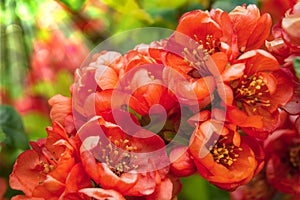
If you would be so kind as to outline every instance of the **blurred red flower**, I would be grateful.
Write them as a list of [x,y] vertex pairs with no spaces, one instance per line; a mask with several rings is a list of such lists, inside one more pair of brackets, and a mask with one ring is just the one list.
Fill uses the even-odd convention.
[[266,177],[265,170],[262,170],[261,172],[254,177],[253,178],[248,184],[238,187],[235,191],[230,193],[231,200],[265,200],[272,199],[275,195],[276,191],[275,190],[268,182]]
[[79,67],[88,54],[89,53],[88,49],[83,42],[77,39],[66,38],[62,32],[57,30],[53,30],[45,40],[39,40],[35,41],[34,46],[34,51],[31,57],[31,66],[32,68],[29,74],[29,81],[33,83],[43,80],[49,80],[53,81],[55,78],[57,73],[61,70],[65,70],[73,73],[75,69]]
[[285,12],[291,7],[295,4],[296,4],[297,0],[262,0],[260,9],[261,13],[269,13],[272,17],[273,24],[276,23],[281,20],[282,16],[284,16]]
[[4,197],[4,195],[7,189],[7,184],[5,179],[4,178],[0,178],[0,198],[1,200],[5,200]]
[[282,129],[276,131],[266,139],[264,143],[266,155],[266,173],[268,181],[276,190],[286,193],[300,195],[300,138],[299,133],[297,133],[295,129]]
[[287,63],[291,63],[294,57],[300,56],[300,38],[299,34],[300,26],[300,3],[298,3],[286,11],[285,15],[286,16],[282,15],[283,18],[273,27],[273,35],[274,39],[266,42],[267,49],[278,59],[281,64]]

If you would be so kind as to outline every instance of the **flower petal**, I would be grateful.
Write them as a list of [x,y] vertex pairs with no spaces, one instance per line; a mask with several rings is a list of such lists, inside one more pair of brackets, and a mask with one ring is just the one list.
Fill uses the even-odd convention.
[[95,188],[85,188],[80,190],[79,191],[79,192],[84,194],[90,197],[100,200],[125,200],[125,196],[124,198],[121,194],[114,190],[109,189]]

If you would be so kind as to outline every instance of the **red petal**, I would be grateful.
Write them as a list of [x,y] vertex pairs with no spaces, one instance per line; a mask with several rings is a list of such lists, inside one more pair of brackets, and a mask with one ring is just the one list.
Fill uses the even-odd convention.
[[211,115],[211,112],[209,110],[206,110],[202,111],[196,114],[189,118],[187,122],[192,126],[194,126],[196,123],[196,127],[197,126],[199,122],[203,122],[209,119]]
[[224,70],[222,74],[222,78],[224,82],[228,82],[239,78],[243,76],[245,67],[245,64],[243,63],[239,63],[232,65]]
[[[217,67],[218,69],[218,74],[214,73],[212,73],[218,75],[222,73],[226,67],[226,66],[228,63],[228,59],[226,54],[222,52],[219,52],[212,54],[211,57],[213,61]],[[209,69],[211,70],[210,67]],[[213,65],[212,67],[214,67]]]
[[42,197],[47,199],[50,198],[56,197],[56,198],[60,197],[63,192],[65,188],[65,184],[52,177],[48,175],[46,179],[41,185],[37,186],[33,192],[32,196],[38,197]]
[[288,103],[282,107],[284,110],[290,114],[295,115],[299,115],[300,113],[300,94],[296,94],[298,93],[294,94],[293,98]]
[[172,199],[173,184],[169,178],[165,178],[158,186],[155,190],[154,193],[146,197],[146,200],[163,200]]
[[192,158],[188,150],[188,147],[182,147],[179,147],[172,150],[169,156],[170,158],[171,165],[170,169],[172,173],[174,176],[179,177],[183,177],[192,175],[196,170],[196,168]]
[[81,163],[78,163],[73,167],[68,176],[66,182],[66,188],[64,192],[65,194],[72,193],[77,193],[79,189],[92,187],[91,181],[89,176],[85,173],[84,169]]
[[35,197],[29,197],[22,195],[17,195],[11,198],[13,199],[10,200],[45,200],[45,198]]
[[52,121],[57,121],[62,124],[64,124],[64,121],[67,116],[67,115],[71,114],[72,110],[72,103],[71,98],[65,97],[61,95],[55,95],[48,101],[49,105],[53,107],[52,108],[50,112],[50,117]]
[[226,112],[228,121],[241,127],[249,127],[262,128],[263,126],[263,125],[262,121],[263,117],[259,115],[255,115],[249,116],[247,114],[235,107],[228,106]]
[[249,76],[261,71],[271,71],[276,70],[280,68],[279,64],[275,57],[269,53],[263,50],[259,49],[258,50],[254,50],[248,51],[240,56],[238,60],[239,61],[241,61],[246,62],[246,66],[245,73],[246,74]]
[[138,175],[138,180],[134,186],[124,193],[125,195],[132,196],[140,196],[149,195],[153,193],[157,184],[156,181],[155,176],[156,174],[159,176],[157,172],[154,172],[150,171],[152,172],[140,173]]
[[35,170],[36,167],[40,165],[40,159],[38,154],[33,150],[28,150],[20,154],[14,165],[13,171],[10,175],[10,180],[9,180],[11,188],[18,190],[22,190],[26,195],[31,196],[32,193],[34,189],[39,183],[44,181],[47,177],[44,175],[40,174],[38,170]]
[[261,72],[263,73],[258,73],[258,76],[262,76],[263,77],[263,81],[266,85],[271,95],[275,93],[278,81],[277,80],[271,73],[265,73]]
[[249,37],[247,44],[246,50],[256,49],[261,47],[263,45],[270,34],[271,27],[272,25],[272,21],[271,16],[267,13],[265,13],[265,14],[261,16],[257,22],[256,26],[254,29],[254,30]]
[[0,199],[3,198],[4,195],[7,189],[7,187],[6,180],[4,178],[0,178]]
[[84,194],[90,197],[100,200],[125,200],[125,199],[121,194],[114,190],[98,188],[87,188],[79,190],[79,192]]
[[223,41],[230,45],[232,44],[232,38],[234,34],[233,26],[230,18],[227,12],[225,12],[220,9],[212,9],[210,12],[211,17],[220,25],[223,32],[223,35],[221,39]]
[[[195,40],[199,39],[204,41],[204,39],[207,35],[211,35],[215,38],[220,38],[222,35],[221,29],[219,25],[214,21],[210,17],[208,12],[197,10],[198,11],[194,11],[184,14],[181,18],[177,27],[176,31],[183,33]],[[194,35],[198,35],[196,39]],[[197,24],[197,26],[194,25]]]
[[259,9],[254,5],[248,5],[248,7],[244,6],[238,6],[233,10],[229,13],[229,15],[233,24],[233,27],[236,32],[238,36],[238,42],[239,50],[240,50],[244,51],[246,47],[247,41],[250,35],[254,30],[260,15]]
[[215,79],[213,77],[209,76],[206,77],[202,78],[201,78],[196,81],[191,84],[193,85],[191,85],[196,96],[199,100],[201,100],[208,96],[212,95],[215,87]]
[[107,66],[103,65],[97,68],[95,72],[95,80],[100,88],[103,90],[109,89],[113,89],[116,85],[118,82],[118,74],[111,68]]
[[225,103],[227,105],[232,105],[234,98],[232,88],[226,84],[222,83],[219,83],[217,87],[217,89],[218,93],[221,98]]
[[[277,84],[276,91],[271,96],[271,108],[268,109],[272,112],[280,106],[282,106],[289,102],[293,97],[294,93],[294,86],[292,78],[287,75],[283,70],[277,70],[272,73],[277,82]],[[296,100],[293,108],[294,112],[298,109],[299,109],[300,106],[297,107],[297,102]]]

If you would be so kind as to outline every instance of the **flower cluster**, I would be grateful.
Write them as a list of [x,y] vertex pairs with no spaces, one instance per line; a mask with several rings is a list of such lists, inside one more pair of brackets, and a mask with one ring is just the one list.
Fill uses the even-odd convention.
[[300,3],[297,3],[287,11],[285,15],[273,28],[272,33],[273,39],[269,41],[266,41],[267,50],[273,54],[281,65],[281,69],[287,73],[291,73],[291,78],[293,81],[294,93],[292,99],[285,105],[279,109],[279,115],[280,121],[275,131],[273,131],[271,135],[262,142],[265,153],[265,165],[262,171],[253,178],[249,184],[240,187],[230,195],[233,200],[250,199],[272,199],[277,195],[276,190],[289,195],[284,198],[289,199],[299,199],[300,193],[300,188],[299,184],[300,178],[299,168],[300,160],[299,138],[300,130],[300,120],[299,116],[300,112],[299,99],[299,75],[294,75],[297,68],[294,63],[294,59],[299,57],[299,43],[300,39],[298,33],[299,29],[296,27],[300,25]]
[[[10,178],[11,188],[24,191],[24,195],[14,196],[14,200],[27,198],[36,199],[173,199],[180,192],[181,186],[179,178],[198,173],[212,184],[227,191],[235,191],[237,198],[247,195],[241,188],[251,181],[260,180],[264,171],[269,183],[277,190],[287,193],[300,194],[299,180],[300,176],[299,119],[299,110],[291,113],[291,107],[300,106],[296,103],[297,79],[292,65],[281,67],[289,58],[280,60],[289,49],[288,55],[298,52],[299,35],[294,32],[299,24],[299,3],[293,8],[274,30],[282,32],[267,44],[268,50],[264,50],[263,46],[270,33],[272,22],[269,13],[261,15],[256,5],[240,6],[228,13],[219,9],[208,11],[197,10],[185,13],[180,19],[176,30],[169,38],[147,44],[141,44],[124,54],[114,51],[102,51],[94,54],[75,74],[75,81],[71,88],[71,98],[57,95],[50,99],[52,127],[47,128],[48,137],[31,143],[32,149],[22,153],[17,160]],[[277,40],[283,42],[279,49]]]

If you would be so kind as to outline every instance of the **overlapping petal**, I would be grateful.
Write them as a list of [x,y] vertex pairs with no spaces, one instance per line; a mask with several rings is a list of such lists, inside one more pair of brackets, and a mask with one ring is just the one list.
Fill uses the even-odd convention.
[[[194,160],[198,171],[202,176],[213,184],[225,190],[234,190],[239,186],[245,184],[250,181],[255,174],[260,170],[260,166],[263,161],[263,153],[259,144],[258,144],[250,138],[241,136],[234,130],[230,129],[218,122],[207,120],[196,128],[191,139],[189,148]],[[251,142],[247,141],[251,139]]]

